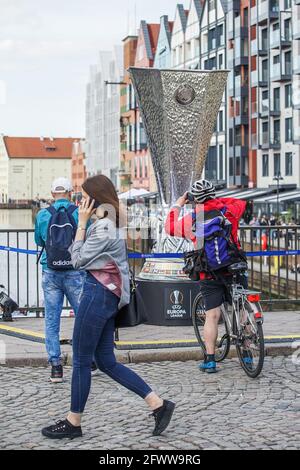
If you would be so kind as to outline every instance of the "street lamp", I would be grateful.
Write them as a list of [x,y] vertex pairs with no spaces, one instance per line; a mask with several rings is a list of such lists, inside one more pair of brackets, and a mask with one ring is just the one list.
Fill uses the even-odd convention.
[[282,177],[280,172],[278,172],[276,176],[272,180],[277,182],[277,217],[279,217],[280,209],[279,200],[279,196],[280,182],[284,180],[284,178]]

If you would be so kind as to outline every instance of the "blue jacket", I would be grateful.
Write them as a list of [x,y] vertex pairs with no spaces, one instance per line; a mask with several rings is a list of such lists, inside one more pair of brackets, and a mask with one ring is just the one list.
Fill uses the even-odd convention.
[[[50,212],[46,209],[42,209],[37,215],[35,222],[35,243],[39,246],[44,247],[45,243],[47,239],[48,226],[51,218]],[[53,205],[56,210],[62,207],[68,208],[72,204],[69,200],[65,199],[61,199],[56,201]],[[44,251],[41,260],[41,264],[44,270],[47,266],[47,260],[46,251]],[[77,226],[78,224],[78,209],[74,211],[73,216]]]

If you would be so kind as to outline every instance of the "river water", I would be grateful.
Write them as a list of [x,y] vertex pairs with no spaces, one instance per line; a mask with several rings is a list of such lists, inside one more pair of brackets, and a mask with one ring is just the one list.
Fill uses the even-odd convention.
[[33,222],[32,211],[27,209],[13,210],[6,210],[0,209],[0,230],[7,229],[33,229]]

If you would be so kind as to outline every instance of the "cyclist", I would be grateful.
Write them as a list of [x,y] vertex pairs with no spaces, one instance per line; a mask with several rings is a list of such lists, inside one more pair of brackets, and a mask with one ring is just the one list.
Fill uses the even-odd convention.
[[[233,198],[216,198],[216,190],[211,182],[205,180],[201,180],[194,183],[189,193],[185,193],[176,203],[169,212],[165,227],[166,232],[172,236],[185,238],[192,241],[196,248],[197,244],[197,237],[195,233],[195,220],[193,214],[189,213],[183,217],[180,217],[182,208],[193,200],[195,205],[194,210],[197,219],[197,214],[204,210],[204,214],[213,210],[222,211],[226,218],[232,224],[232,240],[235,245],[240,248],[238,237],[239,222],[243,215],[246,209],[246,202]],[[199,272],[200,289],[203,297],[206,313],[206,320],[204,328],[204,338],[206,346],[206,355],[203,363],[199,367],[202,372],[213,373],[217,372],[216,366],[215,353],[216,342],[218,337],[218,325],[221,315],[221,307],[225,300],[230,302],[224,282],[205,272]],[[227,285],[232,280],[232,276],[225,267],[224,269],[217,272],[225,279]],[[240,275],[238,280],[246,289],[248,286],[247,273]],[[244,362],[252,361],[252,358],[245,352]]]

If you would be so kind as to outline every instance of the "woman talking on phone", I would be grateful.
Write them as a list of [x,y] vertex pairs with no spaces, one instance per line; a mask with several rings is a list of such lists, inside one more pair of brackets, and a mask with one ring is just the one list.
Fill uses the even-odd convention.
[[[117,382],[143,399],[153,412],[155,421],[154,436],[160,435],[169,425],[176,404],[166,400],[162,400],[135,372],[121,364],[117,363],[114,353],[114,340],[115,318],[119,310],[129,303],[130,295],[129,268],[128,264],[126,243],[121,235],[122,229],[122,215],[120,209],[118,196],[114,186],[108,178],[102,175],[98,175],[87,180],[83,185],[83,201],[79,211],[79,222],[75,241],[71,248],[72,262],[75,269],[84,270],[86,274],[78,313],[76,317],[73,338],[73,368],[70,411],[65,419],[52,426],[43,429],[42,434],[50,439],[76,438],[82,436],[81,421],[90,390],[91,380],[91,366],[94,358],[99,369]],[[97,221],[87,229],[87,222],[94,213]]]

